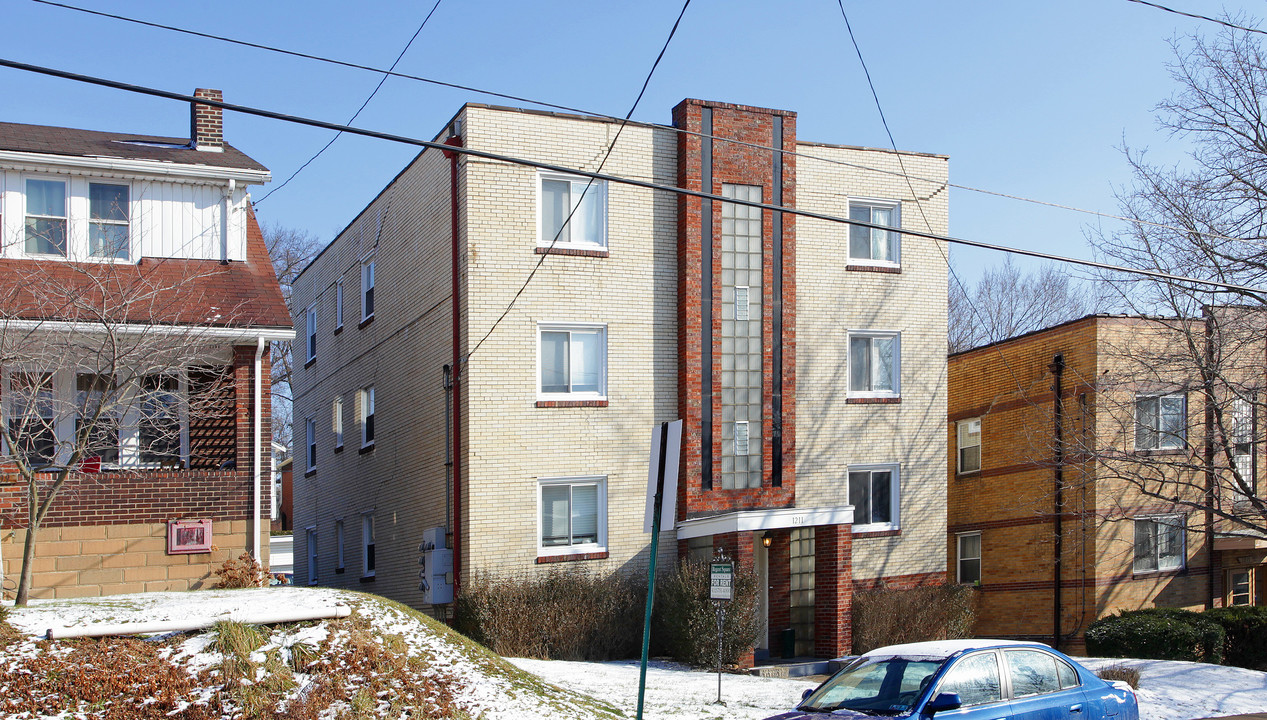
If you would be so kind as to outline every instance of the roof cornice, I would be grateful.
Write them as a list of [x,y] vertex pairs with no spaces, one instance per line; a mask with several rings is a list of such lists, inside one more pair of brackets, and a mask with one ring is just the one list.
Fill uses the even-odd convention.
[[0,165],[21,170],[41,170],[49,167],[121,172],[173,179],[235,181],[251,184],[262,184],[271,180],[271,173],[267,171],[220,167],[209,165],[176,163],[168,161],[145,160],[98,156],[73,156],[0,150]]

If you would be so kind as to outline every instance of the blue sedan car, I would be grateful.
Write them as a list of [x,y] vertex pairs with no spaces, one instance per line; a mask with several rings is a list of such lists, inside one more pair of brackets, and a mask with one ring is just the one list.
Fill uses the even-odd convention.
[[1061,653],[1043,644],[980,639],[925,642],[883,647],[860,656],[813,691],[808,691],[796,710],[768,720],[858,719],[879,716],[899,718],[936,718],[940,720],[1138,720],[1138,703],[1133,690],[1125,682],[1106,682]]

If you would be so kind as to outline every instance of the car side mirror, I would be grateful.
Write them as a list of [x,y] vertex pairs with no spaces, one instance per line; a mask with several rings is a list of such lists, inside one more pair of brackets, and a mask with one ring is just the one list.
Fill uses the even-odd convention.
[[802,694],[801,699],[802,702],[806,700],[814,691],[813,687],[805,690]]
[[954,710],[962,707],[962,702],[958,693],[941,693],[927,704],[925,709],[930,714],[942,711]]

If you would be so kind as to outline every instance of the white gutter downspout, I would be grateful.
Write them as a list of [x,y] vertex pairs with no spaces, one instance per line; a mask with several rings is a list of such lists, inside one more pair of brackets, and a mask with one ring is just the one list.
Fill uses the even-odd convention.
[[263,337],[258,337],[254,362],[254,398],[253,459],[253,505],[254,509],[253,522],[254,537],[253,542],[253,556],[258,563],[261,559],[260,527],[261,499],[261,472],[262,456],[261,452],[262,432],[262,356],[267,343]]
[[228,191],[224,199],[224,209],[221,232],[220,245],[220,260],[221,264],[227,264],[229,260],[229,243],[231,216],[233,206],[236,181],[231,178],[228,183]]

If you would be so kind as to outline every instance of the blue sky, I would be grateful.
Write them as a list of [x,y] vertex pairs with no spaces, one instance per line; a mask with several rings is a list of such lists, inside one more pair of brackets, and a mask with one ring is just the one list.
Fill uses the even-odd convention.
[[[1169,39],[1195,31],[1213,35],[1219,27],[1122,0],[1021,1],[848,0],[844,3],[899,148],[950,155],[951,182],[1105,212],[1117,212],[1113,191],[1131,180],[1119,146],[1148,147],[1155,161],[1181,161],[1184,142],[1158,131],[1153,106],[1171,92]],[[634,118],[668,124],[672,106],[686,96],[795,110],[803,140],[882,147],[889,144],[835,0],[693,0]],[[625,115],[681,7],[681,0],[627,2],[444,0],[396,70],[621,116]],[[227,101],[336,122],[348,121],[381,76],[78,13],[25,0],[7,0],[2,6],[6,33],[0,57],[185,93],[197,86],[221,88]],[[72,1],[85,7],[373,66],[388,67],[435,2],[246,2],[192,3]],[[328,243],[417,151],[382,141],[345,136],[295,180],[257,207],[261,221],[304,229]],[[189,132],[187,105],[0,67],[0,120],[181,137]],[[957,237],[1087,257],[1086,226],[1112,221],[956,189],[951,192],[951,231]],[[484,96],[391,77],[355,125],[429,140],[466,101],[510,104]],[[266,165],[279,183],[331,138],[331,132],[229,113],[226,140]],[[1003,258],[996,253],[955,248],[951,253],[965,281]],[[1249,5],[1172,0],[1171,7],[1207,14],[1244,9]]]

